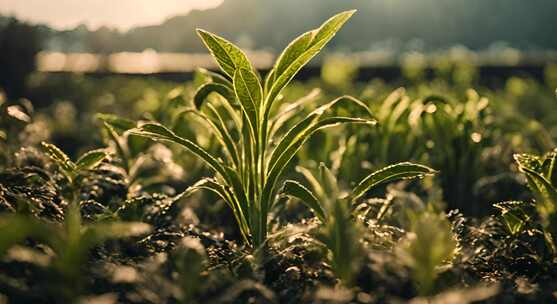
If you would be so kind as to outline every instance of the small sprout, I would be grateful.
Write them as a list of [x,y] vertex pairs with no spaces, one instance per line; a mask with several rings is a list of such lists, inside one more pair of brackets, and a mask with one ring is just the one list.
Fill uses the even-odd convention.
[[172,253],[170,257],[170,261],[173,271],[176,271],[177,275],[178,285],[181,289],[181,293],[178,297],[182,303],[189,303],[203,282],[202,274],[206,257],[206,251],[199,239],[191,237],[185,237],[178,246]]
[[103,150],[93,150],[83,154],[75,163],[60,149],[54,145],[42,141],[41,145],[50,158],[59,166],[61,170],[70,182],[73,183],[75,178],[79,173],[96,168],[109,154]]
[[[533,193],[535,198],[535,206],[541,218],[541,221],[549,248],[551,248],[556,256],[557,254],[557,152],[553,151],[548,153],[544,156],[540,156],[528,154],[515,154],[514,157],[520,171],[526,176],[529,187]],[[512,227],[517,228],[514,218],[512,221]],[[514,212],[510,215],[516,215]]]
[[495,207],[499,209],[503,218],[507,228],[510,234],[514,236],[519,235],[530,223],[532,219],[532,210],[533,205],[529,203],[517,201],[511,202],[505,202],[494,204]]
[[[354,220],[355,215],[353,211],[356,207],[356,201],[368,191],[380,185],[397,180],[417,178],[437,173],[436,171],[426,166],[406,162],[392,165],[374,172],[365,178],[347,195],[340,191],[337,180],[333,173],[322,162],[319,167],[320,174],[316,176],[308,169],[298,167],[297,171],[302,173],[311,186],[312,191],[299,183],[291,180],[286,181],[282,190],[282,195],[297,199],[313,211],[323,224],[316,236],[326,247],[329,252],[331,266],[338,278],[347,286],[351,284],[358,267],[361,256],[362,247],[360,243],[360,233],[362,228],[359,221]],[[378,221],[391,205],[386,203],[378,216]]]
[[446,263],[450,262],[456,249],[456,242],[452,234],[451,225],[444,214],[436,214],[429,211],[421,213],[411,213],[411,226],[407,238],[400,244],[399,253],[401,258],[406,264],[412,268],[414,283],[420,295],[430,295],[434,291],[436,278],[439,272],[439,267]]

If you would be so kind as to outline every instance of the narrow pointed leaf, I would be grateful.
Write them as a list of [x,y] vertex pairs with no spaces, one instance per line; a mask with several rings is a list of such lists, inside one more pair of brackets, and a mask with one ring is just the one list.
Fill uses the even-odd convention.
[[187,196],[196,191],[203,189],[210,191],[218,195],[233,211],[236,220],[239,226],[245,241],[248,242],[249,232],[250,230],[245,216],[248,213],[242,213],[240,208],[234,201],[233,194],[228,190],[226,186],[222,184],[213,178],[206,178],[199,181],[187,189],[181,196]]
[[287,68],[299,57],[309,48],[315,35],[318,30],[313,30],[303,34],[299,36],[290,43],[281,54],[278,58],[276,64],[274,68],[276,75],[282,75]]
[[325,213],[322,208],[319,202],[313,193],[308,189],[304,186],[298,182],[291,180],[287,180],[284,184],[281,194],[286,196],[293,197],[298,199],[311,210],[312,210],[319,219],[324,223],[326,222]]
[[[262,194],[262,202],[269,202],[272,195],[278,179],[287,165],[306,141],[314,134],[318,131],[327,128],[336,126],[347,123],[373,125],[377,122],[374,120],[346,117],[329,117],[321,120],[315,123],[309,128],[305,130],[302,134],[294,139],[292,143],[284,150],[279,152],[279,155],[274,163],[270,164],[270,168]],[[269,206],[265,206],[261,208],[266,211]]]
[[199,157],[205,162],[214,170],[223,176],[227,177],[227,173],[222,163],[197,144],[187,139],[178,136],[167,128],[159,124],[153,123],[148,123],[131,130],[131,134],[146,137],[155,140],[161,140],[173,142],[181,145]]
[[235,99],[235,95],[232,89],[222,84],[216,83],[208,83],[203,85],[195,92],[194,99],[194,104],[197,109],[200,109],[203,104],[205,100],[210,94],[214,92],[219,94],[223,97],[229,101],[229,103],[233,104]]
[[[189,108],[191,109],[186,109],[181,112],[180,115],[185,115],[190,114],[200,118],[217,139],[224,149],[225,149],[227,157],[229,158],[231,162],[238,166],[240,161],[238,153],[235,144],[227,130],[225,126],[223,121],[218,116],[218,121],[213,120],[203,113],[195,109]],[[217,111],[210,105],[207,106],[214,114]]]
[[327,198],[331,200],[335,200],[338,198],[339,190],[336,177],[334,176],[330,170],[326,167],[324,163],[320,163],[319,168],[320,175],[320,179],[327,195],[331,197]]
[[308,94],[288,106],[274,117],[271,123],[269,134],[269,138],[273,138],[276,133],[291,119],[302,110],[305,105],[311,102],[316,100],[321,94],[321,90],[317,88],[314,89]]
[[438,172],[426,166],[407,162],[403,162],[389,166],[374,172],[362,180],[354,189],[350,198],[352,200],[359,198],[369,190],[379,185],[396,180],[405,179],[409,179],[421,177],[428,175],[432,175]]
[[208,70],[204,68],[197,68],[196,71],[197,72],[205,76],[206,78],[214,83],[217,83],[223,85],[232,89],[232,84],[229,79],[218,73],[213,72]]
[[323,186],[318,180],[312,172],[308,169],[301,166],[297,166],[296,171],[303,175],[311,187],[312,191],[319,200],[324,201],[326,198],[325,189],[324,191]]
[[[369,108],[362,102],[357,99],[350,96],[341,96],[326,104],[321,106],[313,111],[286,133],[272,152],[271,157],[268,163],[268,167],[272,168],[281,155],[290,145],[294,143],[295,139],[304,133],[304,131],[310,128],[321,116],[343,102],[360,107],[371,115]],[[376,120],[365,120],[365,123],[376,124]]]

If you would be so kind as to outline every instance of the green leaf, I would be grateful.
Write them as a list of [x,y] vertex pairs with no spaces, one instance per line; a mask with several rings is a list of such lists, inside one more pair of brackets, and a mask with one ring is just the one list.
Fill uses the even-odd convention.
[[514,154],[513,156],[516,162],[520,168],[527,168],[530,170],[538,172],[541,168],[542,163],[540,157],[539,157],[535,155],[523,153],[524,154]]
[[284,184],[281,194],[286,196],[293,197],[298,199],[311,210],[312,210],[319,219],[324,223],[326,222],[325,212],[323,210],[319,202],[313,193],[308,189],[298,182],[291,180],[287,180]]
[[501,214],[509,231],[511,235],[515,235],[519,234],[530,221],[532,216],[531,212],[528,210],[533,207],[532,204],[520,201],[511,201],[509,202],[505,202],[494,204],[494,208],[495,207],[501,210]]
[[194,99],[194,104],[197,109],[200,109],[203,103],[208,96],[213,92],[217,93],[226,99],[231,103],[233,103],[235,99],[235,96],[234,92],[231,88],[219,83],[207,83],[198,88],[199,89],[195,92]]
[[[316,132],[323,129],[336,126],[347,123],[373,125],[377,122],[374,120],[346,117],[331,117],[323,119],[312,125],[293,139],[291,144],[287,145],[289,147],[281,151],[277,151],[278,155],[273,163],[270,163],[269,169],[270,168],[262,194],[262,202],[269,202],[275,186],[278,179],[287,165],[304,143]],[[263,206],[263,211],[269,206]]]
[[553,151],[555,152],[550,152],[545,155],[543,161],[541,165],[541,170],[543,174],[544,177],[555,187],[557,187],[557,152]]
[[324,163],[320,163],[319,168],[320,173],[320,177],[322,184],[324,187],[326,195],[327,196],[329,200],[335,200],[337,199],[339,194],[339,190],[336,177],[333,174],[325,165]]
[[274,68],[270,70],[266,76],[264,82],[264,94],[267,95],[274,81],[275,76],[275,72]]
[[231,199],[225,185],[223,185],[213,178],[203,178],[197,182],[193,185],[189,187],[184,191],[185,195],[183,196],[189,196],[194,192],[199,190],[204,189],[214,192],[216,194],[227,203],[232,210],[237,211],[235,205],[231,203]]
[[544,177],[540,174],[528,168],[522,167],[521,169],[525,174],[528,178],[529,184],[537,198],[543,206],[545,215],[549,215],[557,212],[557,189],[551,185],[551,183]]
[[208,81],[213,81],[211,82],[223,85],[232,89],[232,83],[227,78],[222,75],[221,74],[210,71],[204,68],[198,68],[197,67],[196,72],[202,75],[207,78]]
[[44,142],[41,143],[41,144],[45,151],[53,161],[55,161],[61,168],[63,170],[69,173],[73,172],[75,170],[76,166],[64,152],[57,147],[55,145]]
[[[272,152],[271,157],[268,163],[269,168],[273,167],[277,160],[286,149],[295,142],[295,139],[303,134],[305,130],[309,129],[319,118],[334,107],[344,102],[355,105],[362,108],[371,115],[368,107],[362,102],[357,99],[350,96],[341,96],[326,104],[321,106],[313,111],[286,133]],[[365,123],[370,124],[376,124],[376,120],[365,120]],[[363,121],[359,121],[359,123],[364,123]]]
[[86,153],[77,160],[76,165],[76,171],[86,170],[90,170],[93,169],[99,165],[108,155],[105,151],[101,150],[94,150]]
[[258,78],[252,71],[241,68],[235,71],[233,79],[233,83],[236,95],[245,113],[249,120],[250,125],[254,135],[257,134],[259,108],[262,98],[262,88]]
[[275,80],[268,94],[265,107],[266,111],[270,108],[273,101],[280,92],[292,79],[301,69],[305,65],[316,55],[320,52],[323,47],[329,42],[345,23],[356,11],[352,10],[340,13],[332,17],[324,23],[316,30],[305,33],[293,41],[286,49],[280,57],[275,67],[274,76]]
[[197,110],[192,108],[183,110],[179,115],[185,115],[189,114],[194,115],[200,118],[209,128],[215,136],[219,142],[225,149],[228,158],[238,167],[240,162],[240,157],[235,143],[226,127],[224,122],[222,118],[216,109],[212,105],[208,104],[209,110],[217,117],[217,121],[209,117],[203,113]]
[[187,196],[196,191],[203,189],[208,190],[218,195],[232,210],[236,220],[239,226],[245,241],[249,243],[248,238],[250,234],[250,230],[247,223],[247,213],[243,213],[239,205],[235,202],[234,195],[229,189],[229,188],[219,182],[213,178],[204,178],[193,185],[187,189],[180,196]]
[[221,175],[233,189],[237,195],[229,197],[229,201],[233,204],[236,203],[238,206],[238,210],[242,210],[243,213],[247,208],[247,200],[241,186],[240,180],[235,171],[227,167],[205,150],[191,141],[180,137],[167,128],[159,124],[151,123],[147,123],[135,129],[131,130],[131,134],[142,136],[155,140],[161,140],[173,142],[181,145],[200,158],[211,168]]
[[253,70],[246,55],[235,45],[225,39],[214,34],[201,29],[197,29],[197,33],[211,53],[225,74],[232,78],[236,70],[242,68],[249,70]]
[[[275,65],[274,70],[274,75],[282,75],[287,68],[310,47],[317,30],[313,30],[303,34],[299,36],[290,43],[281,54],[278,58]],[[271,78],[274,80],[275,77]]]
[[181,145],[199,157],[204,161],[214,170],[226,178],[227,174],[223,164],[204,149],[190,140],[179,137],[166,127],[156,123],[147,123],[135,129],[130,130],[130,134],[146,137],[155,140],[161,140],[173,142]]
[[296,166],[295,170],[299,173],[302,174],[311,187],[312,188],[312,192],[318,199],[319,200],[323,201],[327,198],[326,197],[325,191],[322,184],[318,180],[312,172],[308,169],[301,166]]
[[438,172],[426,166],[407,162],[394,164],[374,172],[362,180],[354,189],[350,197],[350,200],[355,200],[363,195],[369,190],[381,184],[401,179],[410,179],[436,174]]
[[277,114],[276,114],[272,120],[269,133],[269,138],[274,138],[274,135],[291,119],[303,109],[305,105],[311,102],[315,102],[317,98],[321,95],[321,90],[315,87],[311,92],[299,99],[295,102],[290,104],[283,109]]
[[105,122],[103,122],[105,128],[111,140],[114,142],[118,156],[123,160],[122,164],[125,171],[129,173],[130,171],[130,152],[128,146],[122,143],[118,134],[113,127],[109,124]]
[[136,123],[133,121],[116,115],[110,114],[98,113],[97,115],[96,113],[96,118],[108,124],[113,127],[113,128],[122,132],[136,127]]

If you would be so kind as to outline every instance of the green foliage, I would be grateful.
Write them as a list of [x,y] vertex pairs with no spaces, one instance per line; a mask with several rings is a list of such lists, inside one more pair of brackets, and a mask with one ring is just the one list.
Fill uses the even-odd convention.
[[71,204],[66,211],[63,225],[54,224],[19,215],[1,215],[0,220],[0,227],[3,232],[0,237],[0,257],[4,256],[7,250],[27,239],[32,239],[47,244],[52,250],[55,256],[48,265],[58,282],[51,282],[55,284],[59,283],[59,287],[62,292],[61,297],[67,300],[72,300],[79,294],[83,278],[80,274],[83,268],[83,263],[88,259],[90,250],[95,246],[99,245],[108,240],[140,236],[151,231],[150,225],[139,222],[102,222],[86,225],[82,225],[80,211],[76,204]]
[[376,187],[381,184],[390,182],[394,180],[405,179],[420,178],[428,175],[432,175],[436,173],[436,171],[426,166],[407,162],[400,163],[389,166],[375,172],[369,175],[359,183],[353,191],[351,197],[354,200],[361,196],[370,189]]
[[[272,122],[277,121],[281,115],[271,116],[273,105],[282,90],[303,66],[321,50],[354,12],[350,11],[338,14],[327,21],[319,28],[302,35],[290,44],[278,59],[272,71],[267,75],[264,86],[242,51],[225,39],[202,30],[197,30],[199,35],[225,74],[228,78],[209,76],[217,81],[210,87],[204,85],[198,90],[194,99],[195,108],[185,110],[200,117],[221,144],[224,158],[210,152],[194,141],[179,136],[165,126],[154,123],[146,123],[133,130],[132,134],[179,144],[200,158],[217,174],[215,178],[205,179],[192,186],[187,193],[203,188],[212,191],[225,201],[233,211],[237,222],[245,242],[257,247],[264,243],[267,235],[267,224],[269,211],[275,202],[276,187],[286,167],[303,144],[317,131],[341,124],[375,124],[374,119],[364,119],[345,116],[326,116],[341,104],[353,104],[369,111],[363,103],[351,97],[344,96],[320,107],[310,113],[285,134],[271,133]],[[219,93],[220,97],[217,101],[207,98],[212,93]]]
[[542,224],[545,230],[546,237],[555,252],[557,241],[557,155],[557,151],[552,151],[543,156],[539,156],[528,154],[517,154],[514,156],[519,169],[527,177],[528,184],[534,195],[536,200],[535,205],[538,212],[542,220]]
[[502,216],[506,226],[510,234],[514,236],[520,235],[531,223],[533,220],[532,212],[530,210],[533,205],[529,203],[521,201],[512,201],[508,202],[502,202],[493,205],[500,210]]
[[362,196],[368,191],[379,186],[396,180],[418,178],[436,173],[436,171],[425,166],[405,162],[392,165],[376,171],[366,177],[349,193],[344,193],[339,187],[337,179],[332,171],[322,163],[319,168],[319,176],[315,176],[310,170],[300,167],[296,169],[302,173],[311,186],[312,190],[293,180],[286,180],[281,193],[285,196],[297,199],[313,211],[323,224],[317,236],[320,241],[324,243],[329,252],[331,265],[335,273],[344,284],[350,285],[357,270],[361,256],[362,248],[359,236],[363,228],[355,221],[353,212],[356,200]]
[[483,153],[488,146],[493,135],[490,126],[494,124],[489,101],[473,90],[466,90],[464,100],[445,97],[430,93],[423,98],[412,98],[405,89],[401,88],[390,93],[375,111],[377,119],[381,122],[378,128],[371,130],[364,140],[376,143],[370,147],[369,159],[380,165],[407,160],[426,161],[436,168],[444,168],[439,175],[444,199],[450,208],[457,208],[468,214],[478,215],[482,213],[479,207],[469,205],[468,201],[477,199],[470,190],[487,171],[487,165],[481,166]]
[[446,263],[449,263],[455,252],[456,246],[456,242],[452,233],[451,226],[449,222],[444,214],[436,214],[430,211],[426,211],[422,213],[410,213],[411,224],[410,229],[410,233],[407,238],[401,243],[400,250],[400,256],[412,269],[414,283],[420,295],[431,295],[434,290],[436,278],[439,272],[439,267]]
[[172,269],[177,272],[179,284],[182,293],[180,299],[182,303],[192,303],[192,300],[203,282],[203,280],[200,275],[204,268],[204,263],[206,259],[206,250],[198,239],[189,237],[183,239],[177,248],[173,252],[171,256]]
[[87,152],[80,157],[74,162],[61,150],[53,144],[42,142],[41,145],[47,154],[59,167],[70,183],[73,183],[78,174],[84,171],[93,169],[99,165],[108,155],[104,150],[95,150]]

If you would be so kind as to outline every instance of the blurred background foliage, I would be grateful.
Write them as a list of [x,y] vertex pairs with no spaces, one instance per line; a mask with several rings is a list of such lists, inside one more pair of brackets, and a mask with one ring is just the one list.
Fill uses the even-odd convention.
[[[549,29],[556,26],[554,15],[557,5],[553,0],[522,1],[518,0],[466,1],[423,0],[410,2],[403,0],[372,0],[366,1],[306,0],[302,2],[293,0],[275,1],[240,0],[225,0],[219,7],[202,11],[196,10],[184,15],[171,16],[160,25],[139,26],[126,31],[105,27],[89,30],[84,24],[64,31],[38,26],[46,38],[45,49],[52,51],[106,53],[121,51],[141,51],[148,48],[163,52],[203,52],[203,47],[194,36],[196,26],[220,33],[234,42],[238,42],[242,48],[266,48],[278,51],[303,29],[311,28],[336,12],[351,9],[358,9],[359,13],[331,45],[333,49],[356,51],[380,49],[434,50],[460,44],[474,50],[507,45],[521,49],[556,49],[557,39]],[[247,19],[236,17],[245,15],[253,16]],[[1,18],[0,24],[7,23]]]

